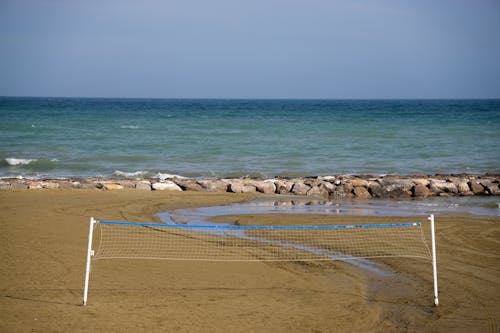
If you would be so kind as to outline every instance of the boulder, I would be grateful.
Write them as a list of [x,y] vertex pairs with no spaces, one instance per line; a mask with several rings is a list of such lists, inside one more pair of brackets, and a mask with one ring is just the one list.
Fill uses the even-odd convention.
[[202,191],[203,189],[202,185],[199,184],[196,180],[192,179],[177,178],[173,180],[175,181],[174,182],[184,190],[195,191]]
[[382,186],[382,187],[386,187],[390,189],[392,188],[407,192],[411,191],[411,190],[415,184],[412,179],[405,179],[389,177],[379,181]]
[[343,189],[344,192],[347,193],[351,193],[353,191],[354,187],[352,183],[348,182],[347,182],[342,185]]
[[129,180],[125,179],[117,182],[117,184],[121,185],[124,188],[130,189],[134,189],[136,185],[136,181],[132,180]]
[[467,181],[460,181],[459,183],[458,181],[457,188],[459,193],[463,193],[470,192],[470,189],[468,184]]
[[122,190],[124,187],[122,185],[113,183],[104,183],[106,184],[102,184],[104,189],[107,190]]
[[479,195],[484,194],[485,189],[484,188],[479,182],[475,180],[471,180],[469,183],[470,188],[472,192],[476,195]]
[[0,189],[7,189],[11,188],[11,187],[10,183],[6,182],[2,182],[4,181],[0,182]]
[[175,191],[182,191],[182,188],[178,186],[178,185],[171,181],[164,181],[166,182],[161,182],[153,183],[152,185],[152,189],[155,190],[159,190],[164,191],[162,190]]
[[379,185],[371,184],[369,188],[371,195],[375,198],[380,198],[384,199],[389,198],[398,198],[411,197],[412,193],[410,188],[408,188],[408,183],[392,183],[384,180],[383,184]]
[[10,187],[13,189],[28,189],[29,187],[29,185],[27,183],[19,181],[14,181],[10,183]]
[[376,197],[380,197],[383,195],[382,190],[382,186],[376,181],[371,181],[369,182],[369,186],[368,188],[369,192],[372,196],[373,197],[378,198]]
[[73,188],[72,183],[71,181],[67,180],[59,180],[58,182],[59,188],[66,189]]
[[297,195],[307,195],[307,192],[312,188],[302,182],[298,181],[296,181],[293,185],[291,192]]
[[444,192],[449,193],[458,193],[458,191],[457,186],[453,183],[445,180],[431,179],[430,182],[430,190],[436,193],[440,193]]
[[322,182],[319,186],[319,187],[324,189],[330,193],[333,193],[331,192],[335,191],[336,187],[335,185],[329,182]]
[[294,184],[292,181],[288,180],[276,180],[275,183],[276,189],[276,193],[282,194],[286,194],[290,193]]
[[251,193],[256,191],[256,189],[255,187],[251,185],[247,185],[242,182],[238,180],[233,180],[229,183],[228,190],[229,191],[235,193]]
[[307,196],[311,196],[327,198],[329,197],[329,191],[325,188],[321,186],[314,186],[309,189],[306,194]]
[[485,186],[487,191],[492,195],[500,195],[500,191],[499,186],[497,183],[492,183],[494,182],[490,183]]
[[354,187],[363,187],[368,188],[369,184],[369,182],[365,180],[361,179],[353,179],[351,182],[351,183],[353,186]]
[[204,191],[213,192],[226,192],[228,189],[228,183],[221,180],[198,180],[197,183],[201,186]]
[[266,180],[264,181],[256,181],[255,180],[254,185],[257,191],[266,194],[271,194],[275,193],[276,189],[276,185],[275,185],[274,181],[270,180]]
[[28,185],[28,189],[42,189],[43,187],[41,182],[30,182]]
[[417,179],[412,179],[413,183],[416,185],[422,185],[427,187],[429,184],[430,183],[428,179],[422,178],[415,178]]
[[421,184],[418,184],[414,186],[412,191],[414,197],[426,197],[433,196],[434,194],[434,192],[430,191],[427,187]]
[[43,188],[50,189],[56,189],[60,187],[59,183],[53,182],[42,182],[41,184]]
[[337,186],[334,191],[330,193],[330,197],[334,199],[340,199],[353,198],[354,196],[348,188],[342,185],[338,186]]
[[140,181],[135,184],[135,189],[141,190],[145,190],[150,191],[152,189],[151,184],[149,181]]
[[366,187],[362,186],[355,186],[353,191],[356,198],[361,199],[369,199],[372,197]]

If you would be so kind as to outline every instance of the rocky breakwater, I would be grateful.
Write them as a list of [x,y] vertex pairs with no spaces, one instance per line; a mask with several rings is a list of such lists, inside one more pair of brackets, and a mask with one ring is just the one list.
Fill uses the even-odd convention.
[[52,179],[5,178],[0,180],[0,189],[57,189],[62,188],[112,190],[132,189],[148,191],[194,191],[248,193],[255,193],[308,196],[335,199],[349,199],[353,198],[364,199],[391,199],[428,197],[437,196],[449,196],[500,195],[499,181],[500,175],[470,175],[440,175],[382,176],[337,176],[286,178],[279,177],[270,179],[242,178],[234,179],[206,179],[174,177],[167,179],[118,179],[114,178]]

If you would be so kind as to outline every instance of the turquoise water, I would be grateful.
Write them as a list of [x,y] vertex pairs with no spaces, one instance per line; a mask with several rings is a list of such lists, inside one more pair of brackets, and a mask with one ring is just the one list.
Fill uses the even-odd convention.
[[341,174],[500,173],[500,100],[221,100],[119,99],[40,98],[0,98],[0,176],[104,176],[131,177],[152,176],[162,173],[194,177],[283,176],[307,176]]

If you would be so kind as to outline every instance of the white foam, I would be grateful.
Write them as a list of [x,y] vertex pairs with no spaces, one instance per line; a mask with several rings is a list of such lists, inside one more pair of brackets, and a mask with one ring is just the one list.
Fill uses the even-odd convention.
[[161,180],[171,179],[176,178],[180,179],[184,179],[188,178],[183,176],[172,174],[162,173],[158,173],[156,176],[156,178],[159,178]]
[[140,129],[141,127],[137,125],[123,125],[119,127],[122,129]]
[[113,175],[120,177],[129,178],[143,177],[147,172],[148,171],[143,171],[141,170],[133,172],[125,172],[118,170],[117,170],[113,172]]
[[30,164],[32,162],[36,161],[36,159],[27,159],[11,158],[7,158],[4,160],[8,163],[7,164],[11,166],[26,165]]

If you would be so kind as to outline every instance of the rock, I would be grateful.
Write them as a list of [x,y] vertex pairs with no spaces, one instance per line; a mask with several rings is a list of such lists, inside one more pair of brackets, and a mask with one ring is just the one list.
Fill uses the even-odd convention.
[[380,184],[384,187],[391,189],[397,189],[406,192],[412,191],[411,190],[415,184],[412,179],[405,179],[389,177],[382,180],[381,180]]
[[120,185],[124,188],[133,189],[134,189],[136,185],[136,182],[133,180],[120,180],[120,181],[116,183]]
[[361,179],[353,179],[351,182],[354,188],[357,187],[363,187],[368,188],[369,184],[369,182],[365,180]]
[[471,180],[469,183],[470,188],[472,192],[476,195],[479,195],[484,194],[485,189],[484,188],[479,182],[475,180]]
[[361,199],[369,199],[372,197],[366,187],[362,186],[355,186],[353,191],[356,198]]
[[411,197],[411,190],[413,186],[413,182],[408,179],[403,179],[388,177],[383,179],[379,180],[379,183],[375,182],[369,182],[369,186],[368,190],[372,197],[385,199],[386,198],[398,198]]
[[201,191],[204,189],[203,188],[196,180],[192,179],[181,179],[177,178],[173,180],[175,181],[174,182],[184,190],[195,191]]
[[263,181],[258,181],[254,182],[254,186],[255,186],[257,191],[266,194],[271,194],[275,193],[276,189],[276,185],[275,185],[274,181],[270,180],[267,180]]
[[321,186],[314,186],[309,189],[306,194],[307,196],[311,196],[327,198],[329,197],[329,191],[325,188]]
[[151,183],[148,181],[140,181],[135,184],[135,189],[140,190],[144,190],[148,191],[152,190]]
[[53,182],[43,182],[41,183],[42,187],[42,188],[51,189],[56,189],[60,187],[59,183]]
[[[76,188],[83,189],[92,189],[97,188],[97,184],[93,182],[88,181],[82,182],[84,181],[80,182],[78,183],[80,183],[78,187],[74,187]],[[102,184],[101,185],[102,187]]]
[[201,186],[204,191],[213,192],[226,192],[228,189],[228,183],[221,180],[198,180],[197,183]]
[[29,187],[30,186],[26,183],[18,181],[14,181],[10,183],[10,187],[13,189],[28,189]]
[[331,193],[336,190],[336,186],[329,182],[322,182],[319,186],[319,187],[324,189],[330,193]]
[[468,192],[459,193],[463,196],[474,196],[474,193],[472,191],[466,191]]
[[256,189],[255,187],[251,185],[247,185],[242,182],[237,180],[234,180],[230,182],[228,187],[228,191],[235,193],[251,193],[256,191]]
[[58,182],[57,182],[59,186],[59,188],[66,189],[73,188],[72,184],[73,183],[67,180],[58,180]]
[[498,184],[494,183],[491,183],[486,186],[487,191],[492,195],[500,195],[500,192]]
[[77,189],[78,189],[82,188],[82,184],[81,183],[77,181],[73,181],[72,183],[71,181],[71,187]]
[[379,183],[375,181],[371,181],[368,188],[369,192],[372,196],[373,197],[380,197],[383,195],[382,191],[382,187]]
[[311,187],[318,186],[323,182],[323,181],[316,178],[306,177],[308,178],[299,178],[294,180],[297,182],[302,182],[307,185]]
[[428,186],[430,182],[429,181],[428,179],[421,178],[417,178],[412,180],[415,184],[416,185],[422,185],[426,187]]
[[299,181],[298,181],[293,184],[293,186],[291,192],[297,195],[307,195],[307,193],[310,189],[311,187]]
[[178,191],[182,191],[182,188],[178,186],[178,185],[171,181],[164,181],[166,182],[161,182],[153,183],[152,185],[152,189],[155,190],[159,190]]
[[354,187],[352,183],[346,183],[342,185],[343,189],[344,192],[347,193],[351,193],[353,191]]
[[376,198],[383,198],[381,199],[390,198],[398,198],[411,197],[412,193],[411,193],[410,189],[407,189],[407,185],[402,183],[393,183],[385,182],[384,185],[380,185],[379,187],[375,186],[370,186],[369,190],[372,196]]
[[455,184],[451,182],[448,182],[444,180],[431,179],[430,182],[430,190],[436,193],[446,192],[447,193],[458,193],[458,190]]
[[470,189],[468,183],[465,181],[460,181],[462,182],[458,182],[457,188],[459,193],[465,193],[470,191]]
[[334,191],[330,193],[330,197],[334,199],[340,199],[353,198],[354,196],[345,186],[341,185],[339,186],[337,186]]
[[106,183],[102,185],[105,190],[122,190],[124,187],[122,185],[113,183]]
[[337,179],[333,182],[335,186],[336,184],[337,186],[341,184],[341,180]]
[[434,192],[430,191],[427,187],[421,184],[418,184],[414,186],[412,191],[414,197],[427,197],[435,195]]
[[282,194],[286,194],[290,193],[294,184],[292,181],[286,180],[276,180],[275,183],[276,189],[276,193]]
[[42,189],[43,187],[41,182],[30,182],[28,185],[28,189]]

